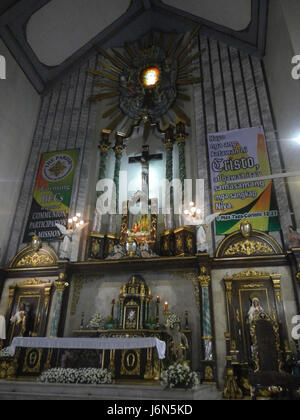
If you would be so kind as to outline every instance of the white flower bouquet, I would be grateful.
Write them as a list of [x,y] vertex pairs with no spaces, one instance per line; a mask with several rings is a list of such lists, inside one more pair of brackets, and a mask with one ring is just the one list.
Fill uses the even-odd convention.
[[199,385],[199,381],[197,373],[192,371],[187,364],[183,364],[177,363],[179,364],[172,365],[162,374],[161,379],[162,379],[161,384],[167,389],[174,389],[178,388],[191,389],[195,389]]
[[43,373],[36,381],[40,383],[65,384],[86,384],[93,385],[108,384],[112,384],[113,382],[111,374],[105,369],[86,368],[82,369],[74,369],[54,368],[56,369],[51,369]]
[[95,315],[94,315],[90,321],[87,326],[88,329],[95,330],[100,330],[104,329],[105,321],[104,317],[99,313]]
[[7,358],[11,358],[11,356],[8,351],[8,347],[1,349],[0,352],[0,359]]

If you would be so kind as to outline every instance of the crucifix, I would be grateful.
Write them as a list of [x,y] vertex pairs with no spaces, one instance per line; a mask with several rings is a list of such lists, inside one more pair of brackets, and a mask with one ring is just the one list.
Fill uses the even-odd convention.
[[137,163],[141,163],[142,167],[142,191],[145,195],[149,201],[149,163],[153,160],[163,160],[163,154],[150,154],[149,151],[149,146],[147,145],[143,145],[143,148],[142,155],[129,158],[129,164]]

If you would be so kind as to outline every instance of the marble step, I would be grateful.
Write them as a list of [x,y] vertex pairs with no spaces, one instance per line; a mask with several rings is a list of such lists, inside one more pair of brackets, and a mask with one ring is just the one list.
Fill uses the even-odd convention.
[[213,386],[201,386],[196,390],[191,392],[182,390],[167,391],[158,386],[124,385],[112,385],[108,386],[104,385],[99,386],[81,385],[68,385],[40,384],[32,382],[20,382],[0,381],[0,400],[94,400],[162,400],[166,401],[211,400],[218,400],[222,399],[222,393]]

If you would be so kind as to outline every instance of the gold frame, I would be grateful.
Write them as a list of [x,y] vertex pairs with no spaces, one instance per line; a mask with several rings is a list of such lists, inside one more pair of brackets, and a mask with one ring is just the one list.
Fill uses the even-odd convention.
[[[120,370],[121,375],[130,376],[140,376],[141,374],[141,350],[132,349],[130,350],[123,350],[122,353],[121,372]],[[135,358],[136,366],[134,370],[130,371],[126,368],[125,363],[125,359],[126,353],[127,355],[126,361],[128,362],[128,357],[129,359],[130,354],[135,354]],[[127,353],[131,352],[128,355]]]
[[[20,294],[18,298],[17,307],[19,307],[21,298],[31,298],[35,297],[38,298],[37,313],[39,313],[41,302],[42,297],[40,293],[38,295],[35,289],[43,289],[44,293],[44,308],[46,311],[49,305],[51,292],[54,283],[46,282],[33,278],[29,279],[24,281],[25,282],[20,282],[14,285],[9,286],[9,297],[7,313],[11,313],[13,304],[15,299],[17,290],[20,290]],[[40,320],[38,316],[35,320],[34,329],[37,327]],[[10,337],[10,341],[12,340],[15,327],[15,324]],[[26,290],[30,288],[32,290]]]
[[[126,330],[126,329],[134,331],[137,330],[137,332],[140,328],[140,307],[134,300],[130,301],[124,306],[123,317],[123,329]],[[130,308],[134,308],[138,311],[136,311],[137,315],[136,324],[136,328],[134,328],[130,329],[126,327],[126,316],[127,310]]]
[[[227,236],[226,236],[219,246],[216,253],[216,258],[223,258],[258,256],[257,250],[261,249],[263,253],[260,255],[264,257],[272,255],[279,255],[283,254],[283,250],[274,238],[268,234],[264,232],[257,230],[252,230],[251,234],[247,239],[243,236],[240,230],[239,230]],[[238,246],[242,246],[246,244],[249,248],[249,253],[248,251],[243,255],[241,255],[237,252],[236,254],[232,253],[225,255],[231,247]]]
[[[40,373],[41,368],[41,364],[43,353],[43,349],[38,349],[28,348],[27,350],[26,348],[26,353],[25,355],[23,369],[23,373],[30,373],[28,374]],[[28,364],[28,358],[31,352],[32,352],[34,351],[37,353],[36,362],[33,367],[30,367]]]
[[22,269],[31,268],[44,267],[42,268],[56,266],[59,260],[59,258],[55,251],[48,245],[42,244],[41,248],[37,250],[32,248],[32,245],[29,245],[24,248],[14,257],[9,266],[9,269]]

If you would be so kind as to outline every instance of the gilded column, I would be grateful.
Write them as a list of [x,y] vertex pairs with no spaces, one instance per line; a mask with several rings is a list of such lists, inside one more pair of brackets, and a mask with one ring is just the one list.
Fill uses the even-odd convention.
[[[281,275],[273,273],[271,277],[275,294],[275,295],[277,318],[279,318],[274,320],[279,323],[282,334],[285,338],[289,336],[287,325],[285,319],[285,314],[282,294],[281,287]],[[284,356],[286,361],[289,362],[292,355],[292,352],[288,340],[286,339],[283,344],[284,344]],[[274,318],[275,316],[276,314],[274,314]]]
[[178,145],[179,155],[179,176],[182,186],[182,202],[184,205],[184,185],[186,177],[186,168],[185,149],[186,137],[185,124],[181,121],[179,121],[176,126],[176,140]]
[[50,329],[50,337],[57,337],[59,326],[61,316],[63,299],[64,292],[65,290],[69,285],[65,280],[65,274],[61,273],[58,280],[54,282],[55,287],[56,291],[55,295],[54,312],[53,312],[51,324]]
[[139,321],[140,327],[141,329],[145,328],[144,323],[143,325],[144,311],[144,303],[145,301],[143,297],[141,299],[140,314],[140,323]]
[[211,301],[212,303],[211,286],[211,277],[207,266],[202,265],[200,268],[200,274],[198,278],[199,282],[201,299],[201,317],[202,323],[201,327],[202,333],[202,362],[201,360],[202,368],[202,382],[205,383],[216,384],[217,382],[216,362],[215,353],[214,336],[212,320],[212,308]]
[[[174,137],[174,127],[170,124],[165,133],[165,138],[164,143],[166,150],[166,178],[170,184],[173,180],[173,159]],[[170,210],[170,214],[166,214],[165,227],[167,229],[173,229],[174,225],[174,194],[173,187],[171,187],[169,195]]]
[[[99,145],[100,154],[99,173],[98,177],[98,181],[106,178],[106,171],[107,157],[109,150],[110,146],[109,137],[110,139],[111,130],[109,130],[103,129],[101,133],[102,140],[101,141]],[[100,233],[101,227],[101,216],[95,211],[93,227],[93,231],[96,232]],[[102,193],[103,192],[97,192],[97,200]]]
[[122,328],[123,328],[123,314],[124,304],[124,300],[122,297],[120,300],[120,318],[119,327]]
[[201,274],[199,277],[199,283],[201,288],[202,304],[202,336],[204,352],[204,358],[206,361],[213,360],[212,335],[211,316],[211,312],[209,295],[210,277],[207,273],[206,267],[201,267]]

